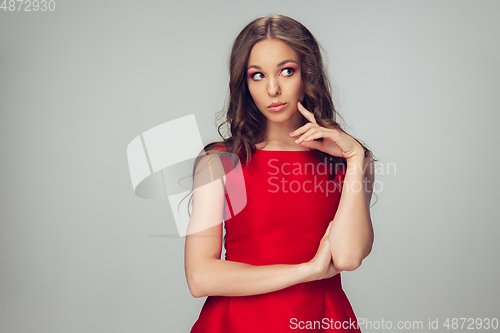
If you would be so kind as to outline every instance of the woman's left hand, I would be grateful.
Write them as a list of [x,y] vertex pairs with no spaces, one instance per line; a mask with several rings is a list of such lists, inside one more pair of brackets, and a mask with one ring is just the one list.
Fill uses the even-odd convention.
[[[348,161],[349,160],[356,157],[364,157],[364,149],[354,138],[345,132],[339,127],[329,128],[323,127],[317,124],[313,114],[309,111],[298,101],[298,109],[309,122],[301,127],[289,134],[293,137],[300,136],[296,142],[298,144],[304,147],[316,149],[324,152],[333,156],[342,157]],[[313,139],[318,139],[323,137],[323,141],[316,141]]]

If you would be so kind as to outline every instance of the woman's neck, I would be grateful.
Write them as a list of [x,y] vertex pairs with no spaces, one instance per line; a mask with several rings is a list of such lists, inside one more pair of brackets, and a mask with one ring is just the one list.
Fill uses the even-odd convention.
[[294,150],[301,147],[295,143],[296,138],[290,136],[290,133],[294,131],[304,125],[304,119],[302,115],[297,110],[296,117],[292,117],[288,122],[280,123],[273,122],[268,120],[266,127],[266,132],[264,138],[262,142],[256,145],[256,148],[259,149],[264,146],[268,149],[279,150]]

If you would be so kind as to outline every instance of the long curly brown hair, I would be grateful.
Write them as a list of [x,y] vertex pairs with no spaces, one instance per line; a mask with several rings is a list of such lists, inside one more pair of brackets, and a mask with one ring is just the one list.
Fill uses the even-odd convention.
[[[329,128],[337,128],[345,132],[337,121],[342,118],[335,108],[332,97],[332,88],[325,69],[319,44],[309,30],[299,22],[289,17],[281,15],[273,15],[255,19],[246,26],[242,30],[236,38],[231,51],[229,62],[230,79],[229,84],[229,105],[218,113],[217,119],[225,116],[226,120],[218,126],[218,132],[223,141],[212,142],[204,146],[203,151],[195,161],[193,171],[193,180],[197,163],[204,156],[203,152],[218,151],[231,153],[246,159],[246,165],[250,162],[257,143],[261,142],[265,139],[266,119],[254,102],[247,84],[247,65],[251,50],[256,43],[268,39],[278,39],[284,41],[294,49],[300,57],[301,65],[301,74],[305,96],[302,103],[305,108],[312,112],[318,125]],[[321,151],[312,149],[318,158],[329,165],[330,179],[334,178],[333,170],[338,170],[338,166],[347,167],[347,161],[341,157],[332,156]],[[355,139],[365,149],[365,157],[371,154],[373,159],[377,161],[372,153],[361,140]],[[222,126],[228,126],[230,131],[229,137],[225,138],[221,131]],[[308,122],[302,115],[304,125]]]
[[[323,62],[319,44],[309,30],[299,22],[289,17],[281,15],[274,15],[256,19],[248,24],[237,37],[232,48],[229,65],[230,73],[229,92],[230,96],[229,105],[226,110],[221,111],[218,115],[226,115],[226,120],[218,126],[218,131],[223,141],[213,142],[206,145],[203,150],[208,151],[217,146],[225,146],[227,151],[238,155],[242,154],[247,158],[246,163],[250,162],[252,154],[256,149],[255,144],[264,140],[266,119],[255,105],[248,88],[246,76],[248,59],[253,46],[260,41],[267,39],[277,39],[287,42],[299,55],[301,62],[301,73],[305,95],[303,103],[304,107],[313,113],[318,125],[331,128],[336,127],[342,130],[336,119],[341,117],[336,110],[332,98],[332,89]],[[346,165],[345,158],[331,156],[318,150],[314,150],[318,157]],[[227,124],[230,128],[230,137],[226,139],[221,133],[221,127]],[[371,152],[360,140],[356,139],[365,150],[365,156]],[[308,122],[303,116],[303,124]]]

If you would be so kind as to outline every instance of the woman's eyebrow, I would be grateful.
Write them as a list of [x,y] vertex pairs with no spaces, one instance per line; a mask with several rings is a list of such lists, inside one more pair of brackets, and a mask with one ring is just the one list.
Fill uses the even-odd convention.
[[[277,63],[277,67],[281,67],[283,65],[289,62],[292,62],[298,65],[298,63],[296,61],[292,60],[286,60],[284,61],[283,61],[278,64]],[[253,68],[260,70],[262,69],[260,67],[255,65],[252,65],[248,67],[248,69]]]

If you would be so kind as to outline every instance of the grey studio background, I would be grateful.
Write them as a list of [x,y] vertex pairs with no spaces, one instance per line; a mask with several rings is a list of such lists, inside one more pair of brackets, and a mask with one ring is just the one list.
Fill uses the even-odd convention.
[[[499,252],[498,155],[500,28],[500,2],[496,1],[264,1],[243,2],[103,1],[56,1],[55,12],[0,11],[0,133],[1,137],[0,332],[188,332],[198,317],[205,298],[195,299],[190,295],[185,278],[183,262],[184,238],[176,236],[176,226],[167,200],[145,200],[134,195],[127,165],[126,147],[133,138],[156,125],[194,113],[205,144],[218,139],[215,115],[224,105],[228,84],[227,60],[234,37],[247,23],[258,17],[276,13],[291,16],[307,26],[325,50],[328,68],[335,90],[335,102],[351,133],[369,145],[383,167],[394,162],[397,170],[376,176],[384,184],[371,211],[376,236],[372,252],[357,271],[342,273],[343,286],[357,317],[372,321],[422,321],[425,328],[400,330],[429,332],[428,321],[438,319],[441,331],[446,318],[500,318]],[[395,331],[386,329],[361,329],[365,332]]]

